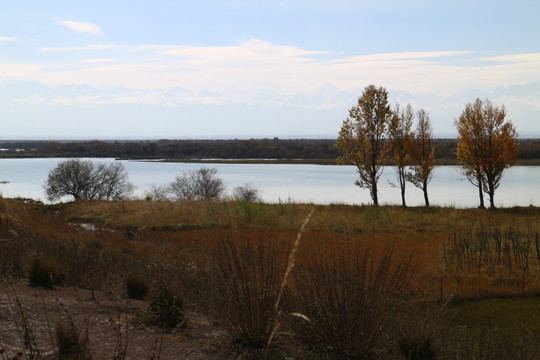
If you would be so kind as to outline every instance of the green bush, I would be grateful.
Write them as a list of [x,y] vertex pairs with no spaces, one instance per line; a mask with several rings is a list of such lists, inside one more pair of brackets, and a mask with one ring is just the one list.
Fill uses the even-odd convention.
[[159,286],[159,288],[150,298],[148,312],[148,322],[152,324],[164,327],[170,330],[184,327],[186,323],[184,316],[182,298],[163,286]]
[[128,274],[125,279],[125,283],[126,285],[128,298],[133,299],[137,299],[141,300],[145,298],[148,293],[149,289],[149,285],[144,279],[140,277],[135,274]]
[[39,257],[35,257],[30,267],[29,274],[29,281],[32,286],[41,286],[47,288],[51,288],[53,284],[59,283],[61,279],[61,275],[60,266],[55,262],[45,258]]

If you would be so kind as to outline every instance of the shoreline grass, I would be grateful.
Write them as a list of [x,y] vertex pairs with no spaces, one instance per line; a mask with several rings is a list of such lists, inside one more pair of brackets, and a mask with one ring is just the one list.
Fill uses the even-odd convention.
[[[478,306],[495,309],[494,299],[502,299],[495,312],[520,312],[505,317],[506,335],[513,345],[492,351],[506,359],[519,355],[516,345],[522,337],[530,354],[540,354],[540,345],[515,330],[525,322],[522,314],[536,307],[540,292],[540,259],[537,241],[540,230],[540,207],[518,207],[493,210],[383,206],[323,205],[284,203],[277,204],[203,201],[83,201],[53,205],[28,204],[18,199],[0,199],[0,277],[27,283],[32,263],[38,256],[48,262],[45,278],[54,276],[53,287],[73,286],[95,291],[102,290],[127,296],[126,279],[136,274],[137,280],[149,286],[150,293],[164,286],[179,297],[184,311],[196,310],[214,317],[231,332],[231,337],[259,350],[265,346],[276,323],[286,324],[284,316],[292,312],[302,314],[311,321],[322,316],[338,331],[347,317],[360,319],[374,309],[372,302],[361,303],[361,294],[373,294],[373,299],[384,299],[396,313],[392,319],[379,318],[392,325],[361,349],[345,350],[338,349],[339,341],[324,345],[305,342],[297,348],[286,350],[296,354],[307,351],[315,358],[331,358],[335,355],[373,356],[390,359],[423,352],[453,360],[461,352],[468,358],[481,354],[479,345],[499,342],[502,325],[482,320]],[[328,306],[311,308],[298,299],[310,300],[308,295],[295,298],[295,294],[315,294],[318,286],[327,290],[321,302],[335,298],[345,305],[332,312]],[[306,215],[313,208],[314,212],[302,234],[302,244],[294,260],[295,266],[286,285],[282,284],[292,246]],[[304,320],[297,318],[293,324],[275,336],[307,337]],[[395,271],[406,259],[407,283]],[[274,316],[269,324],[256,318],[267,313]],[[275,307],[280,288],[283,292],[283,304]],[[348,329],[353,332],[360,327],[349,325]],[[363,281],[367,287],[354,288]],[[496,234],[507,237],[500,241]]]

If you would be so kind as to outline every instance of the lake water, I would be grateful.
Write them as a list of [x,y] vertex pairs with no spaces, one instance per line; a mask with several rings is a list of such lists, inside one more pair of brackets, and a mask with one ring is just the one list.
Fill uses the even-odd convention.
[[[354,185],[357,175],[355,166],[256,164],[210,164],[122,161],[128,172],[130,180],[137,188],[134,196],[143,197],[145,192],[153,185],[165,185],[173,181],[174,177],[190,170],[196,170],[203,166],[216,168],[230,194],[234,187],[250,182],[258,189],[263,200],[267,202],[289,201],[325,204],[334,203],[357,204],[371,204],[370,192]],[[62,159],[0,159],[0,181],[10,181],[6,184],[0,184],[0,193],[5,197],[24,197],[44,201],[45,197],[43,186],[48,174]],[[460,172],[458,166],[437,166],[434,170],[432,182],[427,186],[431,205],[463,207],[478,207],[478,189],[470,184]],[[507,170],[495,195],[496,206],[501,207],[540,205],[540,166],[516,166]],[[400,191],[388,183],[396,181],[394,168],[386,166],[379,182],[380,204],[400,205]],[[413,206],[423,205],[423,192],[407,183],[406,204]],[[91,159],[99,162],[112,163],[115,159]]]

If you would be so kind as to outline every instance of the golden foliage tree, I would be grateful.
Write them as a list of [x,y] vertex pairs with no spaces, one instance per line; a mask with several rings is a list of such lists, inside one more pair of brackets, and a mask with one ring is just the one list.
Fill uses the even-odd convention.
[[425,204],[426,207],[430,207],[428,193],[428,185],[432,178],[432,172],[434,165],[437,152],[434,142],[433,134],[429,114],[421,108],[417,113],[418,122],[410,144],[409,150],[412,162],[414,164],[411,168],[412,172],[408,174],[408,180],[412,182],[415,186],[423,191]]
[[405,193],[407,180],[407,172],[406,167],[410,164],[411,160],[409,154],[410,144],[412,140],[412,122],[414,117],[414,113],[410,104],[408,104],[406,108],[402,109],[397,104],[392,114],[388,129],[388,134],[394,162],[401,192],[402,206],[406,207]]
[[378,194],[377,183],[382,171],[382,166],[388,151],[386,136],[387,125],[392,112],[388,103],[386,88],[381,87],[377,88],[373,85],[369,85],[364,90],[363,94],[358,99],[357,104],[350,109],[348,118],[344,121],[338,137],[336,146],[341,153],[340,162],[351,161],[356,165],[360,178],[354,183],[360,187],[369,189],[374,205],[378,206]]
[[482,101],[478,99],[473,103],[468,103],[456,123],[458,133],[456,153],[464,174],[471,183],[479,189],[480,208],[484,208],[483,191],[489,194],[490,208],[495,208],[494,199],[495,190],[499,187],[505,169],[512,165],[517,158],[519,145],[516,129],[510,121],[505,121],[506,113],[504,106],[498,107],[494,105],[488,100]]

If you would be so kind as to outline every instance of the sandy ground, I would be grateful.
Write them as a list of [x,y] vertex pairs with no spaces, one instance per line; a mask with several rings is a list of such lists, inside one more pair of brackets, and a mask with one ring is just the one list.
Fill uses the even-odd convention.
[[[90,291],[70,288],[58,288],[51,290],[34,287],[19,283],[9,286],[4,282],[0,282],[0,344],[7,352],[8,356],[13,356],[17,350],[25,351],[21,307],[28,320],[28,323],[35,341],[46,359],[53,358],[56,350],[54,343],[55,326],[59,320],[68,325],[71,317],[78,332],[84,333],[88,329],[88,336],[93,359],[112,359],[117,352],[119,344],[127,345],[126,359],[184,359],[188,360],[237,359],[242,358],[242,354],[234,353],[229,339],[218,329],[210,324],[209,318],[193,313],[187,313],[190,324],[186,330],[181,330],[175,334],[167,333],[163,334],[160,330],[137,325],[135,310],[146,308],[146,303],[142,301],[124,299],[105,293],[97,292],[93,300]],[[17,306],[17,298],[21,305]]]

